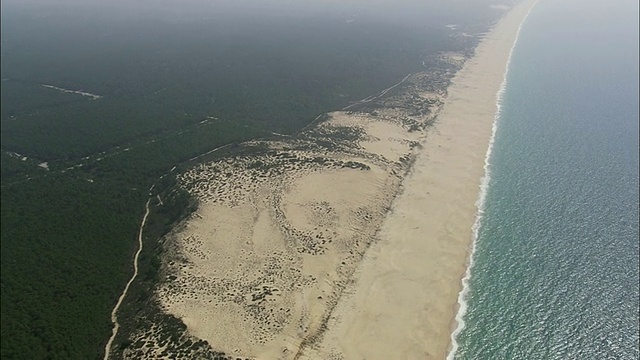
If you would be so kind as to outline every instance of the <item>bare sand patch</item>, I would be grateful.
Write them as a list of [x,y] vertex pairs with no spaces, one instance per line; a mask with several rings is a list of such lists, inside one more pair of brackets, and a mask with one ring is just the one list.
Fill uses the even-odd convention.
[[382,223],[417,150],[418,139],[424,137],[424,124],[433,118],[427,115],[411,119],[399,109],[391,115],[380,116],[368,113],[340,112],[330,113],[330,118],[297,140],[286,142],[265,141],[252,144],[270,149],[263,153],[219,160],[199,165],[181,176],[180,183],[201,201],[198,211],[170,235],[165,270],[168,280],[156,291],[162,308],[182,320],[191,334],[234,357],[277,358],[295,358],[300,348],[315,341],[324,329],[325,323]]

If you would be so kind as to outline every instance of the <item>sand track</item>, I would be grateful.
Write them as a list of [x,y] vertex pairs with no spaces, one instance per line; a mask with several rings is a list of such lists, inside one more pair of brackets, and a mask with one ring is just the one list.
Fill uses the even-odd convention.
[[137,276],[138,274],[138,260],[143,248],[143,230],[149,214],[149,208],[150,200],[148,200],[145,205],[145,212],[139,229],[138,238],[138,248],[134,256],[133,265],[133,273],[130,279],[127,283],[122,293],[112,311],[111,316],[111,320],[113,324],[112,334],[105,346],[105,351],[104,360],[110,359],[109,358],[113,341],[118,333],[120,326],[117,315],[119,309],[131,285]]

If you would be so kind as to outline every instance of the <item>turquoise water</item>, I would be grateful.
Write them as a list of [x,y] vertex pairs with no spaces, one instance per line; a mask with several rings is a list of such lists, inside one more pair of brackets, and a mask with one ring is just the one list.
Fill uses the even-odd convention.
[[511,60],[489,168],[490,179],[469,282],[464,328],[457,338],[459,348],[455,357],[461,359],[635,359],[639,357],[639,271],[638,80],[638,1],[560,1],[540,0],[524,24]]

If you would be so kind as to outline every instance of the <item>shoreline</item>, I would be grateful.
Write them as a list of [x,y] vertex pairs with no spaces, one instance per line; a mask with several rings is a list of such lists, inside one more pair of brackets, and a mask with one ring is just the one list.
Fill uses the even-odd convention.
[[472,229],[472,236],[470,252],[468,257],[466,269],[461,281],[461,289],[458,296],[458,301],[454,307],[456,314],[452,322],[452,331],[450,337],[450,343],[446,360],[454,360],[459,346],[457,339],[464,329],[465,325],[464,317],[468,306],[466,300],[470,290],[469,283],[472,275],[471,272],[473,268],[475,252],[486,203],[486,196],[491,179],[491,159],[498,123],[500,119],[503,99],[506,89],[510,66],[512,59],[513,51],[517,44],[523,25],[539,0],[533,0],[518,27],[513,44],[510,49],[502,82],[499,89],[496,94],[496,111],[492,125],[491,135],[484,161],[484,175],[481,180],[480,191],[476,204],[477,209],[476,216]]
[[[455,76],[442,109],[410,173],[402,183],[403,191],[395,201],[390,214],[383,223],[379,242],[373,245],[361,263],[354,287],[332,313],[322,343],[307,351],[302,358],[324,358],[336,353],[344,354],[346,358],[406,358],[453,359],[459,323],[457,319],[462,303],[456,301],[464,295],[461,281],[469,271],[470,250],[474,245],[478,210],[481,204],[478,200],[478,187],[483,187],[486,157],[490,149],[498,114],[500,93],[505,81],[510,57],[521,27],[536,1],[521,2],[506,13],[476,48],[476,53]],[[464,123],[469,118],[478,119],[472,124]]]

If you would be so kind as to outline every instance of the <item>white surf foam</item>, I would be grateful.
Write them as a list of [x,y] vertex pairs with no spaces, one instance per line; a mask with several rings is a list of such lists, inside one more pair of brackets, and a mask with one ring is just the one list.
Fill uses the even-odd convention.
[[491,178],[491,165],[490,161],[493,149],[498,122],[501,114],[502,104],[506,86],[513,51],[517,43],[523,25],[534,7],[537,3],[537,0],[530,8],[520,24],[518,28],[514,42],[510,49],[504,74],[502,83],[496,95],[496,113],[494,117],[492,128],[492,132],[485,158],[484,168],[485,174],[481,180],[479,197],[476,203],[477,210],[475,222],[472,227],[472,240],[471,249],[466,271],[462,281],[462,289],[459,294],[458,299],[458,311],[455,318],[457,325],[451,335],[451,347],[446,359],[449,360],[454,360],[459,347],[457,340],[460,333],[464,330],[465,326],[464,317],[467,311],[467,298],[470,290],[469,283],[473,266],[479,232],[482,225],[482,219],[484,214],[487,192]]

